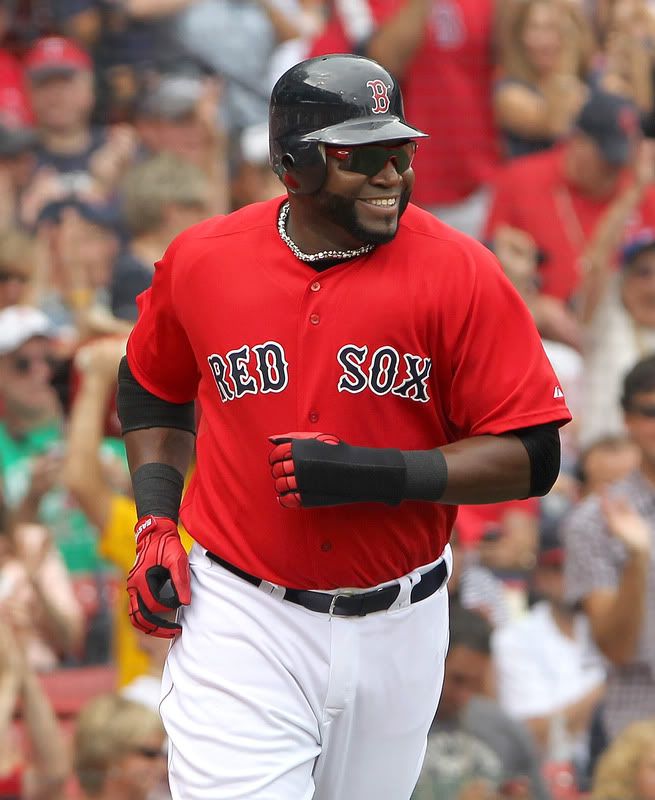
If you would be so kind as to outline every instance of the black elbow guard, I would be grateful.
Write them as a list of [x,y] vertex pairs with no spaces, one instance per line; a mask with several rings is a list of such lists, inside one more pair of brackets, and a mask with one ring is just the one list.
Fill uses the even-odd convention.
[[118,377],[117,410],[123,434],[136,430],[157,427],[174,428],[188,431],[195,434],[195,410],[193,401],[186,403],[178,404],[165,401],[146,390],[136,379],[130,369],[126,355],[119,364]]
[[541,425],[512,431],[521,441],[528,453],[531,470],[531,477],[529,495],[530,497],[547,495],[559,475],[561,456],[560,437],[557,425],[553,423]]

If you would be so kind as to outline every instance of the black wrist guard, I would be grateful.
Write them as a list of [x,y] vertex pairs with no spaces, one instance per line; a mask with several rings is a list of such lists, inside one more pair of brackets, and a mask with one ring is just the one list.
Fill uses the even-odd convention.
[[149,515],[169,518],[177,524],[184,485],[184,478],[178,470],[168,464],[152,462],[143,465],[136,469],[132,476],[133,489],[138,518]]
[[336,446],[313,439],[296,439],[291,446],[296,480],[304,507],[328,506],[359,502],[380,502],[397,506],[403,499],[436,501],[443,493],[447,480],[447,470],[444,457],[439,450],[427,451],[402,451],[391,448],[369,448],[352,446],[342,442]]

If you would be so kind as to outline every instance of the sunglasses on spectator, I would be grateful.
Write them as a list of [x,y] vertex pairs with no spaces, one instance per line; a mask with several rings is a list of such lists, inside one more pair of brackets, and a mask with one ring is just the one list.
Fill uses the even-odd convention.
[[630,405],[627,410],[630,414],[641,416],[648,418],[655,418],[655,405]]
[[325,148],[326,155],[336,159],[341,162],[339,166],[340,169],[364,175],[368,177],[373,177],[383,170],[388,162],[391,161],[397,172],[401,174],[408,170],[412,163],[417,149],[417,142],[411,141],[403,144],[393,145],[374,144],[370,145],[359,145],[355,147],[337,146],[329,146]]
[[20,273],[4,271],[0,271],[0,284],[7,283],[13,280],[18,281],[22,283],[27,283],[29,279],[26,275]]
[[34,364],[39,363],[45,364],[52,371],[56,366],[56,360],[50,356],[46,355],[34,356],[30,357],[26,356],[15,356],[12,360],[12,366],[15,372],[21,375],[26,375],[32,371]]

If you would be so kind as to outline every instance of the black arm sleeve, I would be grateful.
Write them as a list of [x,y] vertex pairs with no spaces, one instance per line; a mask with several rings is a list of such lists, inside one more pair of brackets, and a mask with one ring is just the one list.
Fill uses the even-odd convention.
[[118,376],[117,410],[123,434],[131,431],[148,428],[159,427],[174,428],[191,432],[195,434],[195,410],[193,401],[181,404],[167,402],[149,392],[138,382],[131,371],[126,357],[123,357],[119,365]]
[[509,431],[518,437],[528,452],[531,468],[530,497],[546,495],[555,483],[559,473],[561,461],[561,446],[558,426],[554,422],[541,425]]

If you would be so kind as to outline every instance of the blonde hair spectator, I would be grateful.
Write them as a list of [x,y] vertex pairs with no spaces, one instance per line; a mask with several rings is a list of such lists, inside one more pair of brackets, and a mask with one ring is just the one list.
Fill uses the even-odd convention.
[[126,177],[123,183],[123,211],[126,224],[135,237],[160,229],[166,223],[166,209],[173,207],[192,210],[207,209],[207,217],[211,214],[209,207],[209,185],[206,177],[199,168],[169,153],[161,153],[135,166]]
[[74,741],[74,770],[85,796],[107,799],[129,796],[132,800],[144,800],[165,778],[165,761],[163,748],[165,739],[164,729],[157,713],[148,707],[124,698],[118,694],[112,693],[99,696],[90,701],[81,711],[78,717]]
[[535,11],[542,9],[553,10],[552,20],[556,24],[560,37],[559,61],[556,66],[559,71],[575,74],[582,80],[586,79],[595,47],[593,33],[583,13],[572,3],[565,0],[513,0],[509,5],[503,16],[499,34],[500,49],[500,64],[505,75],[531,83],[540,78],[538,67],[531,59],[525,44],[524,34],[528,23],[536,16]]
[[600,758],[595,771],[591,795],[592,800],[655,800],[655,718],[636,722],[627,727],[613,742]]

